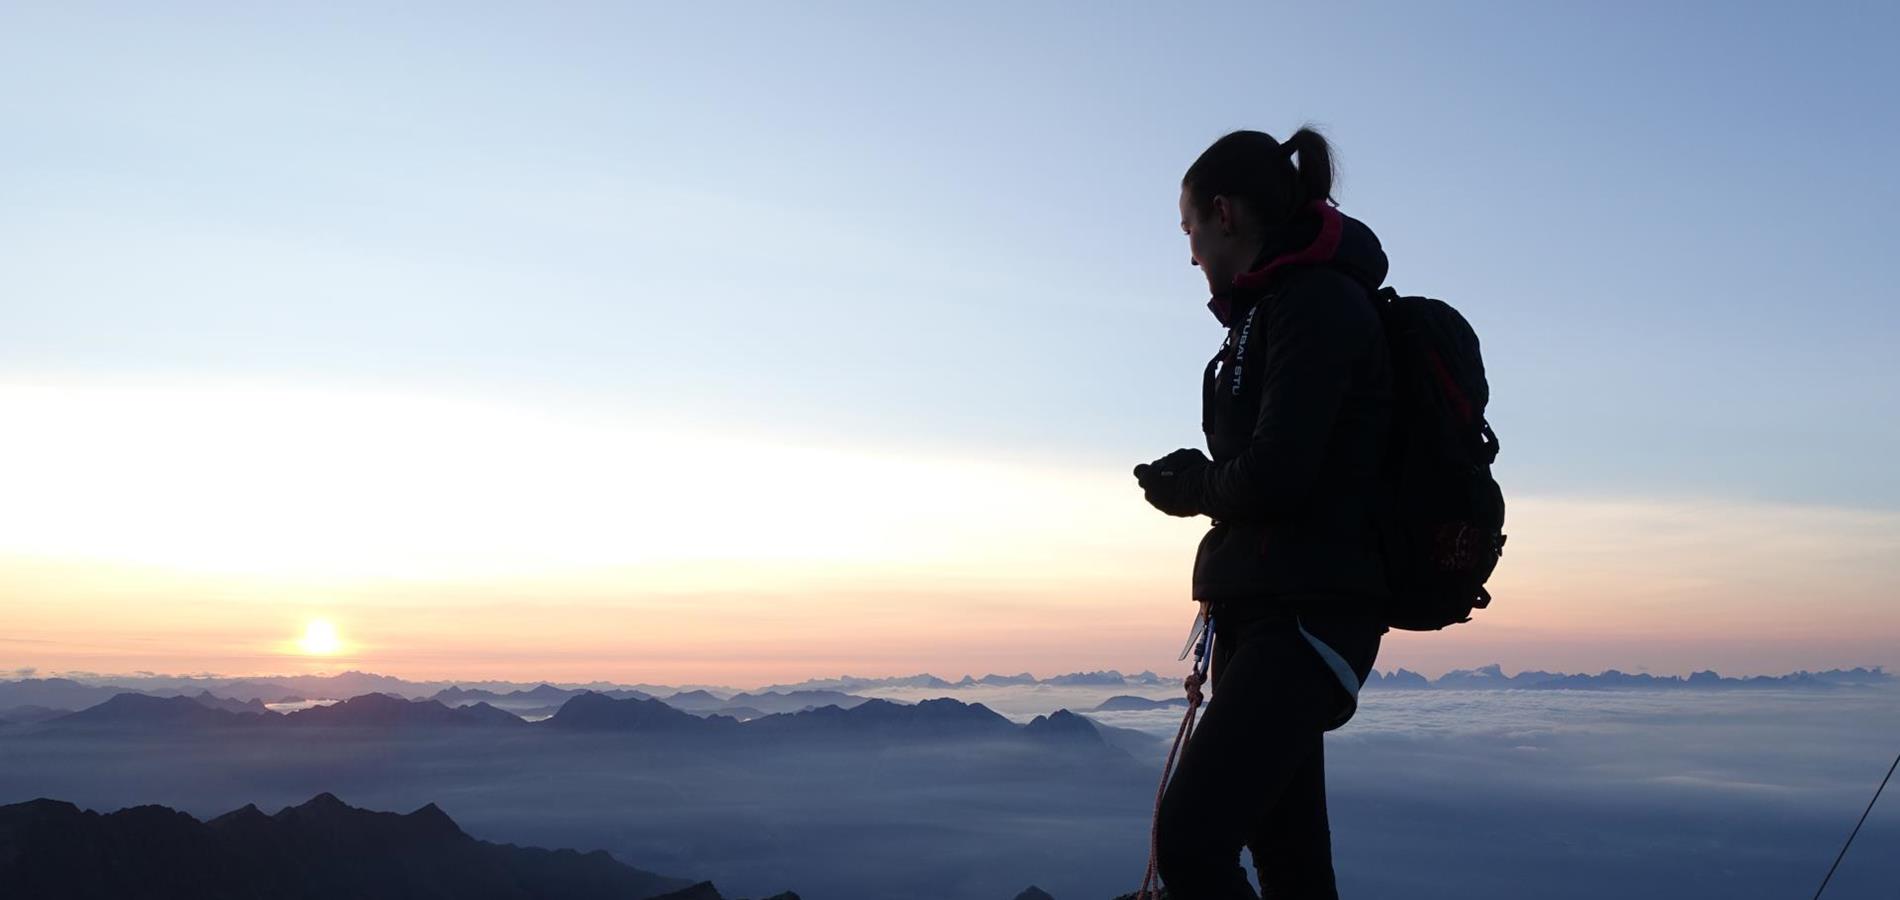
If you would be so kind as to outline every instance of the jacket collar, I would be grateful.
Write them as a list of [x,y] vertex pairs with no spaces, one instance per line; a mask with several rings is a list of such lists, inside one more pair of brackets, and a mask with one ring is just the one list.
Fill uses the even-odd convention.
[[[1342,215],[1325,200],[1316,200],[1308,208],[1318,217],[1318,226],[1311,240],[1303,245],[1277,252],[1278,248],[1270,243],[1254,261],[1254,268],[1235,276],[1231,287],[1213,295],[1207,305],[1222,326],[1231,326],[1236,317],[1263,293],[1277,271],[1287,266],[1320,263],[1332,260],[1338,252],[1343,231]],[[1264,265],[1259,264],[1263,257],[1267,260]]]

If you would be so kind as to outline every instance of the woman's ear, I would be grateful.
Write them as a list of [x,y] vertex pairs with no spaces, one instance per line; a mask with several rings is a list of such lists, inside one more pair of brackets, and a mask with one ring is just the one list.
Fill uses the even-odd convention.
[[1231,236],[1235,231],[1234,209],[1229,199],[1224,195],[1217,195],[1212,200],[1212,206],[1219,219],[1222,236]]

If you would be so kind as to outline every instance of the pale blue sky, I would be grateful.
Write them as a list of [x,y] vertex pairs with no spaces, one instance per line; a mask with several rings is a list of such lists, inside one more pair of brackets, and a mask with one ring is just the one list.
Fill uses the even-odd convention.
[[1054,459],[1113,472],[1198,440],[1198,376],[1221,336],[1175,220],[1179,175],[1207,142],[1238,126],[1284,134],[1311,120],[1337,142],[1342,206],[1382,234],[1398,288],[1451,299],[1484,339],[1508,492],[1698,495],[1900,509],[1900,374],[1891,360],[1900,325],[1887,271],[1900,221],[1900,68],[1891,49],[1900,17],[1889,4],[1505,4],[918,4],[178,5],[7,3],[0,13],[0,379],[134,379],[178,376],[406,387],[638,409],[707,423],[983,457]]

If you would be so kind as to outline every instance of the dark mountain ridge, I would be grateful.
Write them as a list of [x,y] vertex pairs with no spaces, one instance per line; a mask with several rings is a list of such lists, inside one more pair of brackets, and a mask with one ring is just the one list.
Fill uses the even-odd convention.
[[203,822],[167,807],[147,804],[101,815],[62,801],[42,799],[0,807],[0,896],[22,900],[105,900],[109,898],[316,898],[323,897],[506,900],[635,900],[682,889],[692,882],[629,867],[602,851],[549,850],[480,841],[464,833],[446,813],[431,803],[406,815],[355,808],[326,793],[268,816],[252,804]]
[[242,713],[218,706],[209,706],[192,697],[156,697],[135,693],[121,693],[104,702],[80,711],[47,719],[45,725],[61,728],[201,729],[219,728],[262,729],[281,727],[314,727],[417,728],[448,726],[524,727],[528,724],[516,715],[482,703],[452,709],[434,700],[413,701],[374,692],[334,704],[281,714],[266,710],[258,712],[246,707]]
[[1188,699],[1184,696],[1167,698],[1159,700],[1129,695],[1116,695],[1105,700],[1089,710],[1091,712],[1144,711],[1163,708],[1185,708]]
[[[543,682],[532,689],[504,693],[483,689],[465,689],[456,685],[439,691],[429,697],[451,707],[477,702],[487,702],[495,706],[507,708],[530,707],[535,708],[559,704],[590,690],[583,688],[560,688]],[[644,700],[652,695],[637,690],[610,690],[598,692],[619,699],[635,698]]]
[[247,702],[214,695],[207,690],[190,698],[208,707],[243,714],[270,714],[274,713],[261,700],[253,699]]
[[692,742],[708,746],[795,742],[815,745],[1021,739],[1044,745],[1128,752],[1145,744],[1122,729],[1109,730],[1084,717],[1063,709],[1021,725],[981,704],[940,697],[909,705],[875,698],[847,707],[829,705],[761,716],[743,722],[725,715],[694,715],[656,699],[619,699],[588,691],[569,699],[549,718],[533,723],[484,703],[451,708],[435,700],[408,700],[376,692],[287,714],[236,712],[206,706],[189,697],[160,698],[126,692],[94,707],[31,726],[52,735],[74,729],[113,732],[214,732],[226,734],[280,732],[288,729],[349,728],[412,734],[494,733],[623,735]]

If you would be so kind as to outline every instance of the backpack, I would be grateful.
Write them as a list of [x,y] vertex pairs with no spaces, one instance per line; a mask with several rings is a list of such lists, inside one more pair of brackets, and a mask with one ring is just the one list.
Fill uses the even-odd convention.
[[1498,563],[1505,542],[1503,493],[1489,471],[1500,445],[1483,414],[1489,393],[1476,335],[1462,315],[1441,300],[1403,295],[1387,286],[1373,297],[1385,329],[1393,370],[1393,431],[1385,466],[1386,488],[1381,532],[1391,597],[1383,611],[1384,623],[1395,630],[1434,631],[1469,620],[1473,610],[1487,607],[1492,597],[1484,585]]

